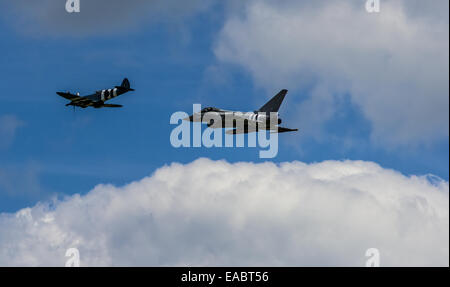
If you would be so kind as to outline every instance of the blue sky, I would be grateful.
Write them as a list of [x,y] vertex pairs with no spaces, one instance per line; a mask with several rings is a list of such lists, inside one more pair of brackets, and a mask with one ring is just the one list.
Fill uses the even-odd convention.
[[[40,22],[19,5],[13,12],[28,19],[30,27],[36,25],[37,33],[24,24],[5,16],[0,20],[0,54],[2,92],[0,96],[0,119],[5,115],[20,122],[13,133],[1,133],[9,142],[0,146],[0,212],[12,212],[52,197],[87,192],[100,183],[124,184],[148,176],[159,167],[174,162],[188,163],[200,157],[226,160],[230,162],[245,161],[260,162],[257,148],[173,148],[168,140],[173,127],[169,123],[171,113],[178,111],[191,112],[193,103],[236,110],[254,110],[283,88],[290,90],[280,111],[285,126],[300,129],[297,134],[282,134],[279,138],[280,144],[278,156],[270,161],[281,162],[296,160],[309,163],[332,159],[339,160],[347,159],[372,161],[405,174],[434,174],[448,181],[449,160],[448,124],[443,122],[444,135],[427,142],[421,141],[391,145],[374,140],[373,122],[361,108],[361,103],[352,99],[352,91],[332,90],[334,112],[321,126],[320,136],[301,132],[311,124],[298,121],[299,106],[311,97],[311,85],[289,85],[261,84],[261,75],[232,60],[228,62],[217,52],[224,32],[224,25],[233,9],[216,3],[176,21],[150,21],[144,16],[134,25],[122,27],[112,26],[90,34],[69,29],[55,30]],[[112,101],[125,106],[121,109],[78,109],[74,111],[64,106],[65,100],[56,96],[55,91],[78,91],[83,94],[120,84],[123,77],[128,77],[135,92],[122,96]],[[406,108],[409,102],[402,100]]]

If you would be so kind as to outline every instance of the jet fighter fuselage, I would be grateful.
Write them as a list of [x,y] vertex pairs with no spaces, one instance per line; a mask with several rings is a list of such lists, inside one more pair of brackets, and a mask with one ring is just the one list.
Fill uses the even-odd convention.
[[292,131],[296,131],[299,129],[291,129],[278,126],[282,123],[282,121],[278,112],[281,104],[288,90],[282,90],[262,107],[258,110],[251,112],[245,112],[225,110],[212,107],[207,107],[185,119],[189,121],[206,123],[209,128],[233,128],[225,132],[228,134],[237,134],[253,132],[261,130],[268,130],[279,133]]

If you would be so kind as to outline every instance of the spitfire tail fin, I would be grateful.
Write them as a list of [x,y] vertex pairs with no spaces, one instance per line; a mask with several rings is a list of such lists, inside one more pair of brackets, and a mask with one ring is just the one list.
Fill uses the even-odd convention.
[[121,84],[121,86],[116,86],[116,88],[120,88],[128,91],[134,91],[134,89],[131,89],[130,86],[129,80],[126,78],[125,77]]
[[122,81],[121,87],[127,89],[131,88],[130,87],[130,84],[127,78],[123,78],[125,79]]

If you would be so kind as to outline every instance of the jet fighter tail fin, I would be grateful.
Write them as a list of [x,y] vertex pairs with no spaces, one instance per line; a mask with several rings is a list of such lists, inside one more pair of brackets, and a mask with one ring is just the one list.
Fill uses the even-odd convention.
[[267,112],[265,113],[274,112],[278,112],[279,109],[284,98],[287,93],[287,89],[283,89],[276,95],[258,110],[257,112]]

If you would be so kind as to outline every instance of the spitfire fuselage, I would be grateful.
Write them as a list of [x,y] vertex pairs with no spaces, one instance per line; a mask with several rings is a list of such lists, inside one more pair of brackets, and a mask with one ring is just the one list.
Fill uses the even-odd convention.
[[109,104],[105,104],[105,102],[120,95],[134,90],[130,88],[129,80],[125,78],[120,86],[115,87],[110,89],[106,89],[97,91],[93,94],[85,96],[79,96],[79,94],[72,94],[68,92],[67,93],[63,92],[57,92],[57,94],[71,101],[70,103],[66,104],[66,106],[76,106],[84,108],[91,106],[95,108],[108,107],[122,107],[121,105]]

